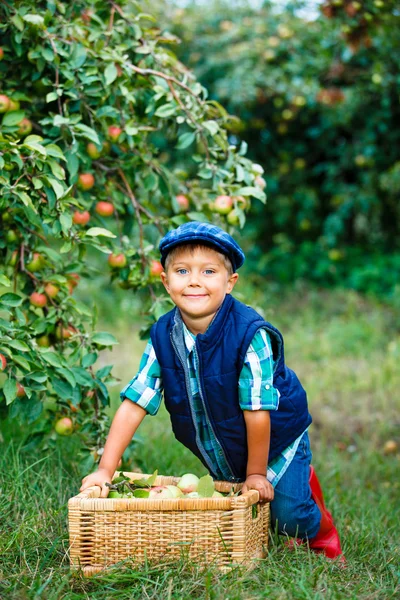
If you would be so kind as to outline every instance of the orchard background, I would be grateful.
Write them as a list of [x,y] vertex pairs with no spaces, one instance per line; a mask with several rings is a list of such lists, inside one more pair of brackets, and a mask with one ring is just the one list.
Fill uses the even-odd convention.
[[[400,12],[395,0],[336,0],[321,2],[148,2],[120,1],[36,2],[0,1],[0,444],[1,453],[0,517],[6,525],[0,540],[0,592],[7,598],[114,598],[147,597],[184,598],[293,598],[392,598],[399,592],[399,549],[395,531],[400,486],[395,474],[399,464],[399,311],[400,249],[399,245],[400,139]],[[261,312],[286,334],[288,363],[298,372],[308,392],[314,423],[311,434],[317,464],[342,534],[350,568],[344,573],[303,549],[291,556],[277,539],[271,539],[270,560],[252,575],[221,576],[186,563],[163,572],[154,566],[84,581],[67,573],[66,500],[77,492],[81,476],[96,468],[122,386],[135,374],[151,323],[172,306],[159,283],[158,241],[167,230],[189,220],[212,221],[235,235],[247,254],[235,295]],[[174,442],[164,408],[155,419],[147,419],[123,458],[123,468],[178,474],[191,470],[203,475],[203,466]]]

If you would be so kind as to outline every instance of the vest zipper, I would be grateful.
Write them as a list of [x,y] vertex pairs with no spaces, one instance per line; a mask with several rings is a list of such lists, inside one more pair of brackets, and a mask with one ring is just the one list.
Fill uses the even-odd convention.
[[191,411],[192,420],[196,434],[196,442],[197,446],[205,461],[208,466],[209,470],[213,473],[215,472],[210,464],[209,457],[203,449],[200,439],[197,425],[191,398],[191,393],[190,382],[188,382],[187,373],[187,368],[186,368],[175,343],[171,331],[170,336],[170,341],[181,364],[184,372],[186,390],[189,402],[190,411]]
[[232,468],[230,463],[228,460],[224,449],[219,441],[212,423],[205,400],[205,395],[202,388],[201,364],[199,359],[199,355],[197,351],[197,343],[195,343],[195,347],[197,355],[199,372],[199,384],[200,382],[199,389],[200,397],[202,401],[208,423],[213,433],[215,439],[221,451],[229,470],[231,474],[231,481],[238,481],[238,479],[234,476]]

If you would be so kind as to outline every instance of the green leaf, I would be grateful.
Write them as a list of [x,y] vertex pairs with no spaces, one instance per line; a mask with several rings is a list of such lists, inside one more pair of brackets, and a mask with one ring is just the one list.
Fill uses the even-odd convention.
[[85,355],[82,360],[82,367],[85,369],[94,364],[96,361],[98,357],[98,354],[93,352]]
[[22,17],[24,21],[28,23],[36,26],[41,27],[44,25],[44,19],[41,15],[35,14],[27,14]]
[[17,395],[17,385],[15,380],[13,379],[7,379],[3,387],[3,392],[5,396],[7,405],[11,404],[15,399]]
[[0,303],[4,304],[4,305],[12,307],[16,307],[20,305],[23,301],[23,300],[19,295],[11,293],[7,293],[1,296],[0,297]]
[[99,333],[95,333],[92,337],[92,341],[93,343],[105,346],[111,346],[119,344],[119,343],[115,337],[111,334],[107,332],[97,332]]
[[37,209],[36,208],[33,204],[31,199],[26,192],[16,191],[15,190],[15,194],[19,197],[26,207],[28,207],[36,213],[37,213]]
[[44,383],[48,378],[47,374],[43,373],[43,371],[36,371],[26,375],[26,377],[35,381],[39,383]]
[[238,190],[235,195],[240,196],[238,195],[247,196],[252,196],[258,199],[264,203],[265,203],[266,199],[266,195],[260,188],[252,186],[246,186],[248,187],[243,187]]
[[59,158],[65,160],[67,160],[66,159],[61,149],[58,145],[54,144],[49,144],[45,146],[48,155],[53,157],[55,158]]
[[0,274],[0,285],[5,287],[9,287],[11,286],[11,282],[9,278],[3,274]]
[[65,400],[69,400],[71,397],[73,393],[73,387],[67,382],[62,380],[55,377],[51,377],[51,382],[55,391],[61,398]]
[[162,105],[156,110],[155,115],[157,117],[166,118],[171,116],[175,114],[176,112],[176,108],[177,108],[176,104],[167,103],[167,104]]
[[133,481],[131,481],[131,485],[132,485],[138,488],[147,488],[153,486],[155,482],[158,475],[158,470],[155,470],[153,474],[147,478],[137,479]]
[[215,489],[214,481],[210,475],[205,475],[199,479],[199,481],[197,489],[198,494],[203,497],[212,497],[213,493],[214,493]]
[[13,126],[18,125],[25,116],[25,112],[20,110],[16,111],[11,111],[5,114],[3,118],[2,125],[5,126]]
[[62,213],[60,216],[60,221],[62,229],[65,235],[68,235],[71,229],[72,225],[72,215],[69,213]]
[[28,143],[24,142],[23,146],[27,147],[28,148],[37,152],[43,156],[47,156],[46,148],[42,145],[35,142],[32,142]]
[[26,352],[30,350],[29,346],[24,342],[19,340],[10,340],[12,341],[7,341],[6,344],[11,347],[22,352]]
[[101,146],[101,143],[97,134],[93,129],[81,123],[80,123],[76,125],[75,124],[75,129],[82,133],[82,136],[100,146]]
[[62,368],[62,364],[59,357],[56,353],[47,351],[42,353],[41,352],[41,356],[45,362],[57,368]]
[[13,355],[13,356],[12,360],[25,370],[30,371],[31,369],[29,362],[24,358],[18,355]]
[[106,229],[98,227],[92,227],[87,230],[85,234],[86,236],[90,236],[95,237],[102,236],[111,238],[115,238],[117,237],[113,233]]
[[219,131],[219,126],[217,122],[212,120],[210,120],[202,123],[203,127],[213,136]]
[[[59,199],[64,195],[65,191],[65,190],[62,184],[56,179],[52,177],[47,176],[47,180],[56,194],[56,198]],[[72,222],[71,220],[71,224],[72,226]]]
[[106,68],[104,72],[105,77],[106,85],[110,85],[117,77],[118,73],[117,69],[114,63],[109,63]]
[[133,496],[136,498],[149,498],[150,492],[149,490],[141,489],[137,489],[133,491]]
[[187,132],[179,136],[177,145],[176,146],[177,149],[184,149],[191,145],[194,141],[196,136],[195,133],[191,132]]
[[75,378],[78,385],[80,385],[88,387],[93,387],[94,383],[94,381],[91,375],[84,368],[78,367],[71,367],[71,370],[74,375]]
[[51,92],[46,95],[46,103],[49,103],[54,101],[57,100],[58,96],[59,95],[55,92]]

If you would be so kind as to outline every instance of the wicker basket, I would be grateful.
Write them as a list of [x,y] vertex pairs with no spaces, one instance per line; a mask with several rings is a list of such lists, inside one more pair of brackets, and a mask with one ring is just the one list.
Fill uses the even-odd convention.
[[[239,564],[250,567],[255,564],[254,559],[264,557],[268,540],[269,504],[258,504],[259,495],[257,491],[252,490],[241,495],[221,498],[123,499],[109,499],[99,498],[100,488],[94,485],[68,501],[69,515],[70,557],[71,567],[83,570],[84,575],[91,575],[128,557],[134,562],[163,561],[167,558],[179,559],[182,555],[201,564],[214,564],[224,571]],[[234,485],[228,482],[215,482],[216,491],[229,492],[233,487],[235,491],[240,490],[242,484]],[[180,478],[169,476],[158,476],[154,485],[175,485]],[[142,473],[124,473],[132,480],[145,477]]]

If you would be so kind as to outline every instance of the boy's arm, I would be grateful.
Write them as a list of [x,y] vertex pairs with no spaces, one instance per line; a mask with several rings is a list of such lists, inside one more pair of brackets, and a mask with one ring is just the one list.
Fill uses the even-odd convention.
[[105,485],[106,482],[111,483],[112,477],[117,467],[120,458],[132,439],[138,427],[147,413],[144,409],[137,404],[129,400],[124,400],[115,414],[105,446],[98,470],[83,479],[80,491],[95,485],[102,486],[101,497],[107,497],[108,493],[108,489]]
[[246,480],[241,491],[244,492],[254,488],[259,492],[261,502],[273,501],[274,491],[273,487],[266,478],[270,440],[270,416],[269,411],[263,410],[254,411],[244,410],[243,412],[246,426],[247,438],[248,456],[246,474]]

